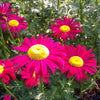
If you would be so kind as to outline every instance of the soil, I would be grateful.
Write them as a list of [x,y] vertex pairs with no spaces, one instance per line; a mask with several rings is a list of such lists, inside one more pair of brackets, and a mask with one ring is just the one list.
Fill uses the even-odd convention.
[[95,88],[87,90],[87,92],[86,90],[87,94],[83,94],[81,97],[79,93],[81,92],[77,89],[74,91],[77,91],[75,95],[75,97],[80,98],[77,100],[100,100],[100,80],[99,78],[96,82],[96,87],[97,85],[98,89]]

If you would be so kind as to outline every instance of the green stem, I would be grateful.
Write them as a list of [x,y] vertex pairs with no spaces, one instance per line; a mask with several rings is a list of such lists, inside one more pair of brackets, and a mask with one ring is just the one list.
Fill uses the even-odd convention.
[[60,0],[58,0],[57,4],[57,8],[59,11]]
[[80,0],[80,19],[82,25],[83,23],[83,9],[82,4],[82,0]]
[[21,39],[17,31],[15,32],[17,36],[18,41],[19,43]]
[[17,31],[15,32],[18,38],[20,38],[20,37]]
[[43,80],[41,78],[40,81],[41,91],[43,94],[44,96],[44,89]]
[[15,42],[14,38],[8,26],[7,22],[5,23],[10,36],[13,41],[14,42]]
[[8,90],[6,86],[3,82],[2,80],[2,84],[5,90],[13,97],[18,100],[15,95]]
[[6,49],[5,42],[2,31],[1,24],[0,22],[0,30],[2,42],[4,53],[6,60],[7,58],[7,53],[5,47]]

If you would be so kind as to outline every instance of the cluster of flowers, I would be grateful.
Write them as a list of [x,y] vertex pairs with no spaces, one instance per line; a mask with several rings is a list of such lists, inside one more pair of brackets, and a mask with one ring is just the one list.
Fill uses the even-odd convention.
[[[36,87],[39,82],[40,79],[42,79],[44,83],[51,81],[47,78],[50,77],[49,71],[50,73],[50,69],[54,75],[55,73],[55,68],[56,68],[62,71],[60,72],[63,74],[67,73],[67,78],[72,77],[75,75],[77,81],[79,82],[84,81],[84,79],[88,80],[88,78],[86,72],[87,72],[92,75],[95,74],[92,72],[97,72],[95,68],[98,68],[97,63],[97,61],[92,57],[96,56],[94,54],[90,54],[92,53],[92,49],[91,49],[87,51],[85,47],[86,46],[80,46],[80,44],[78,44],[76,48],[73,45],[69,46],[65,44],[64,46],[59,42],[54,42],[54,40],[50,37],[48,37],[48,35],[43,36],[43,34],[40,34],[37,39],[34,37],[32,37],[29,39],[26,37],[22,43],[22,45],[18,47],[16,46],[12,48],[19,51],[19,54],[24,51],[25,55],[19,55],[10,59],[10,60],[7,59],[3,62],[4,61],[0,60],[0,79],[2,78],[4,83],[9,84],[9,81],[10,79],[8,75],[10,75],[14,81],[16,79],[15,72],[16,71],[18,71],[18,69],[22,68],[20,72],[20,73],[22,80],[25,80],[25,84],[29,87],[31,88],[33,87],[33,83]],[[24,30],[27,28],[27,24],[25,21],[24,23],[25,19],[24,17],[19,17],[18,14],[11,14],[12,10],[13,12],[12,7],[10,10],[10,7],[11,3],[7,3],[7,5],[4,1],[3,4],[0,4],[0,15],[1,21],[0,19],[2,30],[7,31],[6,23],[6,21],[12,34],[15,39],[16,35],[16,30],[19,34],[20,32],[20,30]],[[57,39],[61,37],[63,40],[64,41],[68,41],[68,37],[72,39],[77,36],[78,33],[79,35],[79,32],[82,32],[79,22],[73,22],[74,18],[71,19],[71,18],[64,17],[64,19],[63,21],[60,17],[58,21],[56,20],[55,19],[56,24],[50,24],[53,26],[49,28],[55,33],[51,34],[52,36],[57,35]],[[4,97],[7,98],[7,97],[8,96]],[[6,15],[6,20],[5,18]]]

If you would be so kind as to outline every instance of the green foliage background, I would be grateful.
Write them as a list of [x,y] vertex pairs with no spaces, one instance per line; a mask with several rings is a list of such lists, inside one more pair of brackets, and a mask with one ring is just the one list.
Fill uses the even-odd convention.
[[[17,7],[18,5],[18,12],[19,16],[23,16],[25,17],[28,24],[28,27],[26,31],[21,31],[20,37],[29,37],[41,34],[41,33],[50,35],[52,33],[49,28],[51,23],[54,23],[54,19],[56,19],[56,20],[60,17],[62,18],[66,16],[69,17],[75,17],[75,21],[79,21],[82,26],[82,28],[83,32],[79,34],[79,36],[73,40],[69,39],[69,41],[66,41],[65,44],[70,45],[72,44],[76,46],[78,44],[80,44],[86,46],[88,51],[91,47],[93,49],[93,53],[97,56],[94,57],[97,59],[98,63],[99,66],[100,64],[100,0],[49,0],[48,1],[48,4],[44,4],[46,3],[44,2],[48,0],[8,0],[10,1],[6,0],[4,1],[8,2],[12,2],[12,6]],[[98,77],[99,79],[100,75],[99,69],[98,68],[98,73],[93,76],[89,76],[89,80],[84,82],[85,83],[78,83],[72,78],[68,79],[67,80],[66,75],[61,75],[57,70],[55,76],[52,75],[50,79],[50,82],[46,85],[45,86],[45,95],[41,97],[41,100],[45,100],[43,99],[50,100],[74,100],[78,98],[73,98],[73,96],[75,93],[75,88],[76,88],[80,89],[81,93],[80,95],[83,95],[81,94],[86,93],[86,90],[90,89],[96,86],[94,84],[96,78]],[[41,87],[35,87],[31,90],[28,90],[22,81],[17,82],[17,80],[13,82],[13,80],[7,87],[21,100],[34,100],[35,97],[41,93],[40,88]],[[4,38],[6,42],[7,41],[6,47],[7,47],[8,56],[11,58],[17,55],[17,52],[13,50],[12,49],[13,45],[9,46],[12,41],[7,34],[4,34]],[[2,48],[2,44],[0,41],[0,59],[5,59],[4,52]],[[17,45],[20,45],[23,40],[22,38],[20,41],[17,39],[16,40]],[[55,39],[57,38],[55,37],[53,37],[55,41],[59,41]],[[4,0],[0,0],[0,2],[3,2]],[[0,38],[2,42],[2,38],[0,36]],[[2,93],[3,96],[6,93]],[[9,54],[10,51],[10,56]]]

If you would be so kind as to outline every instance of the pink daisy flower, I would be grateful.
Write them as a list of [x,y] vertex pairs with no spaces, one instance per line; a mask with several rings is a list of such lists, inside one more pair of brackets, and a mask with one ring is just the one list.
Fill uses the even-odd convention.
[[[17,31],[19,35],[20,31],[21,30],[25,30],[27,27],[27,22],[23,22],[25,21],[25,18],[23,17],[19,17],[18,14],[12,14],[11,16],[7,18],[7,23],[9,28],[12,33],[13,37],[16,37],[17,36],[15,32]],[[1,20],[2,25],[1,23],[2,30],[7,31],[7,28],[5,23],[6,21],[5,20]]]
[[81,29],[79,22],[73,22],[74,18],[71,19],[71,18],[64,17],[64,19],[63,21],[60,17],[59,20],[60,21],[55,20],[56,24],[50,24],[53,26],[49,28],[55,33],[51,34],[53,36],[57,35],[57,39],[61,37],[63,40],[63,41],[67,40],[66,41],[68,40],[68,36],[72,39],[78,35],[75,34],[80,34],[78,33],[83,31],[79,29]]
[[94,54],[90,54],[92,53],[92,49],[91,49],[87,51],[85,48],[85,46],[83,46],[83,47],[78,44],[77,48],[76,49],[73,45],[69,46],[65,45],[65,51],[67,56],[66,59],[65,65],[61,72],[62,73],[66,73],[68,70],[67,77],[67,78],[72,77],[75,75],[77,81],[84,81],[84,77],[87,81],[88,80],[88,76],[87,78],[86,72],[90,74],[91,75],[95,74],[93,72],[97,73],[95,72],[97,72],[95,68],[98,68],[97,63],[97,61],[92,57],[96,56]]
[[[11,95],[8,96],[8,98],[6,94],[3,99],[4,100],[11,100]],[[16,100],[18,99],[13,99]]]
[[23,41],[21,46],[19,47],[13,47],[13,49],[19,50],[21,52],[26,52],[26,54],[24,55],[20,55],[11,59],[11,62],[12,60],[14,64],[18,64],[17,65],[15,68],[16,70],[22,67],[28,63],[29,68],[27,69],[33,68],[31,69],[35,69],[34,70],[37,75],[40,71],[41,69],[43,74],[43,75],[47,74],[47,65],[50,68],[53,74],[55,73],[55,68],[60,68],[61,70],[61,66],[62,67],[64,63],[63,59],[65,55],[66,54],[62,51],[64,51],[64,47],[60,45],[62,44],[59,42],[53,42],[55,41],[51,39],[53,38],[48,37],[50,38],[47,38],[48,35],[45,35],[44,38],[42,33],[41,36],[40,34],[37,40],[33,37],[32,36],[30,41],[28,38],[24,38],[24,41]]
[[44,83],[48,84],[46,83],[50,81],[47,77],[49,77],[49,73],[47,72],[48,73],[44,75],[43,76],[42,71],[41,69],[37,75],[34,70],[36,70],[34,68],[29,70],[28,72],[28,64],[25,69],[24,67],[22,72],[21,70],[20,72],[22,73],[20,74],[22,77],[21,76],[22,80],[25,80],[25,84],[32,89],[33,85],[33,83],[36,87],[37,85],[38,84],[40,79],[42,79]]
[[7,84],[9,84],[10,77],[7,75],[10,75],[14,81],[16,78],[14,70],[14,66],[15,67],[13,63],[7,59],[3,62],[4,61],[0,60],[0,80],[2,78],[4,83]]
[[13,8],[10,9],[11,3],[7,3],[4,1],[2,5],[0,2],[0,18],[4,19],[3,16],[9,16],[11,12],[16,11],[11,9]]
[[4,1],[2,5],[0,2],[0,15],[7,15],[11,13],[12,12],[12,8],[11,10],[10,7],[11,3],[7,3]]

